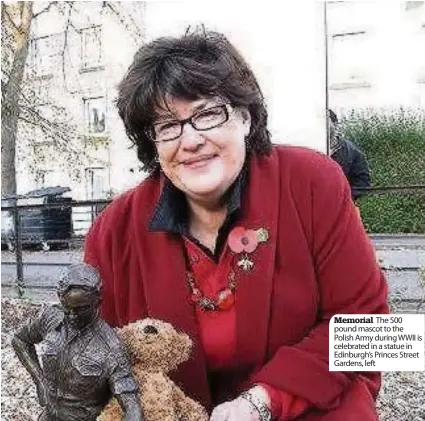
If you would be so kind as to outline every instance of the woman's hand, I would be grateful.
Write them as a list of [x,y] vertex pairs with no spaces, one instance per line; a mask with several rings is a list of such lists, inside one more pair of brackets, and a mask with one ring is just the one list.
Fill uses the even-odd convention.
[[213,411],[210,418],[210,421],[238,421],[242,420],[247,421],[262,421],[259,413],[253,406],[250,402],[245,399],[241,398],[236,398],[238,399],[218,405]]
[[242,420],[247,421],[268,421],[271,419],[270,406],[270,399],[265,389],[260,386],[256,386],[232,401],[226,402],[217,406],[213,411],[210,418],[210,421],[238,421]]

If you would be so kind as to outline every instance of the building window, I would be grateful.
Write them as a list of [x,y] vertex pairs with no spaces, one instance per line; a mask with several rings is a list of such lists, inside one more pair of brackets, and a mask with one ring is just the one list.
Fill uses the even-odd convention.
[[51,76],[57,66],[58,58],[60,54],[60,48],[59,37],[56,35],[47,36],[33,39],[30,42],[30,52],[31,66],[34,71],[36,76]]
[[406,1],[405,4],[405,9],[408,11],[414,9],[419,8],[423,6],[425,2],[423,1]]
[[106,168],[100,167],[94,167],[92,168],[86,168],[85,173],[87,198],[89,200],[105,199],[107,194],[108,188],[108,173]]
[[333,35],[332,36],[333,39],[336,39],[346,37],[354,37],[364,35],[366,34],[366,31],[352,31],[354,32],[349,32],[337,33]]
[[371,86],[372,74],[371,68],[373,61],[373,50],[368,43],[369,38],[367,32],[362,30],[349,32],[339,33],[332,35],[329,47],[329,71],[330,89],[362,88]]
[[96,98],[84,99],[86,133],[93,135],[100,135],[105,133],[106,125],[106,105],[104,97],[100,97]]
[[101,26],[96,26],[81,30],[81,69],[86,70],[95,69],[102,65],[102,42],[101,37],[102,35]]

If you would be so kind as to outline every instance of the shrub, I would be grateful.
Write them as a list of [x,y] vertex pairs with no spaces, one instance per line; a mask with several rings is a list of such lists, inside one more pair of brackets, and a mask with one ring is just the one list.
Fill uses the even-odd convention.
[[[344,114],[341,120],[341,128],[345,137],[357,144],[366,154],[372,173],[372,186],[378,187],[425,185],[425,110],[400,107],[396,109],[361,109],[351,110]],[[425,188],[424,190],[409,194],[392,193],[392,194],[366,196],[360,199],[362,217],[368,232],[395,233],[425,233]]]

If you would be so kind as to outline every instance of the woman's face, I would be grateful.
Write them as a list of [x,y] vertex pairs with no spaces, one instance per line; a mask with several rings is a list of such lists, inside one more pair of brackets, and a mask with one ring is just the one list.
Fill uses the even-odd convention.
[[[168,105],[170,110],[157,110],[157,117],[154,123],[156,133],[163,133],[167,137],[169,128],[176,128],[175,120],[183,120],[193,117],[192,121],[199,130],[195,129],[189,122],[184,125],[182,135],[174,140],[156,143],[160,163],[162,170],[175,186],[181,190],[191,199],[206,202],[212,202],[220,199],[237,177],[243,166],[246,155],[245,137],[249,134],[251,121],[250,115],[247,109],[234,108],[217,98],[203,98],[192,101],[174,98],[168,98]],[[218,123],[215,127],[209,128],[213,123]],[[224,121],[227,115],[229,120]],[[157,140],[161,139],[158,134]]]

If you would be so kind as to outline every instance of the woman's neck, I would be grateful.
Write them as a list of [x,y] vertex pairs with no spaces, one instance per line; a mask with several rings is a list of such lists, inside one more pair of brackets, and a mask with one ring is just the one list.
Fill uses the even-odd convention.
[[223,224],[227,214],[227,203],[218,203],[214,204],[210,203],[207,204],[192,200],[188,198],[189,216],[189,228],[191,235],[198,239],[203,244],[211,250],[214,251],[215,245],[219,230]]
[[200,226],[209,231],[216,231],[220,228],[224,221],[227,213],[227,203],[214,203],[216,204],[209,203],[207,204],[192,200],[188,198],[189,216],[189,221],[190,225]]

